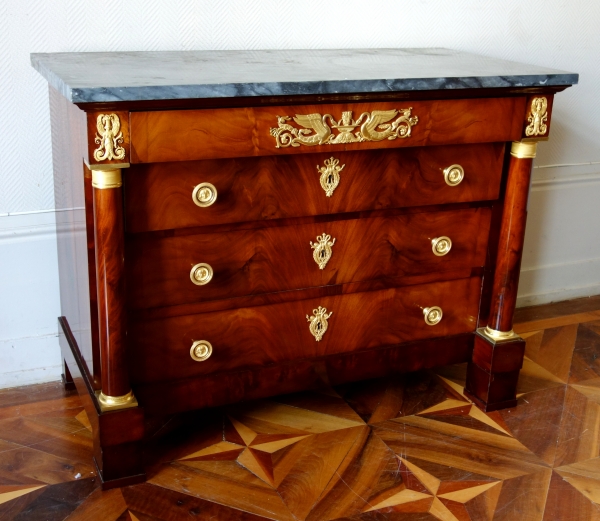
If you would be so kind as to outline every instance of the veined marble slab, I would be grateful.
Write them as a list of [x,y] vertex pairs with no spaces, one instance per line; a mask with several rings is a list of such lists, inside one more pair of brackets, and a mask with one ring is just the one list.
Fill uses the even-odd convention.
[[77,103],[262,96],[415,91],[447,89],[524,87],[572,85],[578,82],[578,74],[439,48],[420,49],[289,50],[231,51],[187,51],[31,54],[32,65],[60,92],[70,101]]

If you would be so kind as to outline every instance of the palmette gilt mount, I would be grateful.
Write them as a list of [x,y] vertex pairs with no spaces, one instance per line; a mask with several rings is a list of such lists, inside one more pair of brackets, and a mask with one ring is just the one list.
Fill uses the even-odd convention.
[[317,342],[321,340],[328,328],[328,320],[334,312],[327,313],[327,309],[320,306],[316,309],[313,309],[313,314],[310,318],[307,314],[306,316],[307,320],[310,323],[309,328],[310,332],[315,338]]
[[95,143],[100,146],[94,152],[94,158],[96,161],[115,160],[124,160],[126,152],[121,145],[124,140],[123,135],[120,129],[120,120],[117,114],[100,114],[97,118],[97,133],[95,137]]
[[333,157],[329,159],[325,160],[324,165],[326,165],[321,167],[317,164],[317,169],[320,174],[320,183],[327,197],[331,197],[334,191],[337,187],[340,181],[340,173],[346,165],[339,166],[339,161]]
[[317,243],[310,241],[310,245],[313,250],[313,258],[321,270],[323,270],[332,256],[332,247],[334,246],[336,239],[331,240],[331,236],[325,233],[324,232],[321,236],[317,236]]
[[[288,123],[292,118],[288,116],[277,116],[278,127],[270,129],[270,133],[276,140],[276,148],[323,145],[328,144],[338,144],[371,141],[393,140],[399,138],[408,138],[411,134],[412,127],[418,123],[418,117],[412,115],[412,106],[407,109],[363,112],[356,121],[352,118],[353,111],[342,112],[342,118],[337,122],[332,115],[315,113],[306,115],[296,115],[292,121],[304,128],[297,128]],[[355,132],[356,127],[361,128]]]
[[541,135],[545,135],[547,132],[547,121],[548,117],[547,110],[548,102],[546,97],[534,97],[531,104],[531,111],[528,119],[529,125],[526,127],[525,132],[526,136],[529,137]]

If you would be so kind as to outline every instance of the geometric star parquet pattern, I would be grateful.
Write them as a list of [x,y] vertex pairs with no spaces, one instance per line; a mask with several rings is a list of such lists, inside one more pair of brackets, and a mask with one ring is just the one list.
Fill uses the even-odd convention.
[[208,411],[198,411],[167,418],[149,418],[147,428],[150,445],[147,483],[104,492],[100,490],[92,459],[90,426],[76,394],[53,384],[0,391],[0,520],[153,521],[182,519],[310,521],[600,521],[600,306],[582,311],[576,306],[570,313],[557,314],[556,307],[527,314],[515,328],[527,341],[526,358],[519,382],[518,407],[484,414],[463,395],[464,365],[276,397]]

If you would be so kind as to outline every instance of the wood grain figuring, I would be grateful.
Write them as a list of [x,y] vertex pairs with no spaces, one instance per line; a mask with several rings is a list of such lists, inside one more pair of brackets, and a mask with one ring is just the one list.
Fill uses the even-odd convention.
[[[590,521],[600,521],[600,510],[595,502],[589,500],[589,484],[577,483],[577,487],[573,486],[574,484],[572,480],[568,480],[556,471],[552,473],[552,477],[549,488],[547,501],[545,507],[543,521],[553,521],[558,519],[566,521],[577,521],[581,520]],[[597,488],[600,483],[596,480],[592,480],[591,484]],[[571,477],[570,473],[564,476]]]
[[[519,381],[519,406],[491,413],[483,413],[464,397],[465,364],[401,375],[394,372],[421,353],[421,362],[430,361],[437,340],[365,351],[369,358],[356,353],[313,369],[319,388],[191,414],[156,415],[148,423],[150,482],[103,492],[93,470],[90,426],[76,394],[54,383],[0,391],[0,518],[13,520],[160,521],[207,517],[227,521],[303,520],[314,521],[377,519],[382,521],[443,519],[454,521],[524,520],[529,521],[599,521],[600,462],[596,424],[600,409],[600,386],[595,360],[600,359],[600,338],[598,320],[528,332],[526,357]],[[340,369],[370,364],[389,368],[388,375],[358,382],[339,383],[334,378],[348,375]],[[180,382],[147,387],[155,392],[176,388],[182,400],[188,395],[210,400],[204,377],[192,379],[184,391]],[[558,315],[554,304],[530,316],[570,317],[581,315],[582,303],[561,304],[564,315]],[[255,393],[272,382],[274,374],[258,373],[247,389]],[[224,392],[229,382],[237,393],[231,377],[212,376],[214,389]],[[458,344],[446,345],[445,354],[458,351]]]
[[[278,227],[226,233],[155,239],[150,236],[128,237],[126,251],[126,279],[133,282],[127,285],[128,304],[134,308],[159,307],[254,294],[361,281],[386,277],[401,277],[484,266],[491,211],[487,208],[466,210],[402,215],[387,219],[381,218],[337,221],[290,227]],[[334,239],[331,258],[323,270],[315,261],[312,246],[323,233]],[[199,262],[207,263],[215,270],[212,280],[204,286],[195,285],[190,279],[190,269]],[[443,256],[436,256],[432,250],[432,239],[446,235],[452,239],[451,251]]]
[[90,324],[92,351],[92,367],[89,368],[93,376],[93,385],[96,390],[101,390],[102,385],[101,370],[99,315],[97,287],[94,218],[94,189],[92,186],[92,174],[90,169],[84,164],[85,217],[86,223],[87,255],[87,263],[89,278]]
[[484,269],[483,276],[482,295],[480,307],[480,316],[479,327],[485,327],[488,322],[492,301],[492,295],[494,275],[496,265],[498,241],[504,201],[503,198],[504,193],[502,193],[501,198],[493,203],[491,210],[491,214],[490,233],[488,239],[488,243],[487,254]]
[[295,290],[260,294],[216,300],[199,301],[192,303],[156,308],[141,308],[137,309],[129,308],[128,313],[129,320],[133,322],[148,321],[170,317],[253,307],[341,295],[418,285],[427,283],[449,281],[466,278],[473,276],[481,276],[482,272],[481,268],[455,270],[404,277],[388,277],[358,282],[314,287]]
[[563,382],[567,382],[569,378],[570,369],[575,341],[578,333],[578,324],[570,324],[562,327],[549,328],[544,331],[537,331],[525,333],[521,335],[526,342],[526,348],[525,355],[554,374]]
[[490,317],[487,325],[494,330],[503,331],[512,331],[513,317],[516,305],[517,294],[525,231],[530,180],[533,159],[522,159],[510,156],[508,175],[502,220],[498,245],[498,249],[492,294],[492,301]]
[[[283,304],[159,320],[148,323],[130,323],[128,330],[130,372],[135,383],[154,382],[256,366],[261,366],[297,359],[316,357],[421,339],[453,335],[473,331],[476,327],[481,281],[479,277],[455,281],[294,302]],[[310,316],[319,305],[334,313],[329,320],[329,327],[321,341],[317,342],[310,332],[306,316]],[[213,344],[213,355],[205,362],[194,362],[190,357],[189,350],[194,340],[207,340]],[[435,327],[425,324],[422,308],[439,305],[444,311],[444,318]]]
[[367,349],[312,359],[302,359],[267,366],[162,382],[135,385],[136,397],[150,414],[174,414],[193,408],[198,409],[270,397],[279,393],[288,394],[310,389],[318,389],[324,386],[341,385],[366,379],[375,379],[435,367],[439,364],[449,365],[468,361],[473,348],[473,335],[469,333],[449,337],[415,341],[398,345]]
[[[124,172],[126,225],[129,232],[160,230],[238,222],[267,220],[416,206],[491,200],[498,198],[504,153],[504,143],[482,144],[356,152],[351,153],[335,150],[325,153],[294,156],[270,156],[255,158],[175,162],[133,166]],[[344,166],[340,174],[340,183],[329,198],[320,185],[318,168],[333,156]],[[217,188],[217,201],[209,207],[201,208],[193,204],[192,195],[194,187],[201,182],[209,182]],[[443,170],[452,164],[459,164],[465,169],[465,177],[457,187],[448,186],[444,180]]]
[[525,348],[525,342],[521,339],[517,339],[500,343],[495,343],[491,342],[485,336],[477,334],[475,340],[475,346],[473,354],[472,362],[476,364],[483,369],[491,373],[499,373],[520,370],[523,364],[523,360]]
[[142,486],[128,487],[122,490],[128,506],[130,514],[134,512],[136,517],[141,521],[152,521],[161,518],[151,517],[148,512],[156,514],[160,512],[164,518],[175,520],[182,519],[186,517],[202,515],[206,517],[221,521],[264,521],[264,517],[210,501],[173,490],[175,486],[163,487],[148,483]]
[[499,342],[495,342],[478,330],[475,336],[474,348],[472,358],[468,365],[465,392],[468,397],[476,403],[483,410],[487,412],[509,407],[517,406],[517,384],[520,370],[523,364],[526,342],[519,337]]
[[[390,148],[452,144],[483,143],[518,140],[522,131],[523,114],[525,110],[525,97],[509,98],[468,99],[437,101],[402,101],[400,107],[397,103],[352,103],[340,105],[308,105],[248,108],[161,111],[151,112],[132,112],[130,116],[131,148],[131,163],[146,163],[219,158],[311,153]],[[333,115],[336,120],[340,119],[343,111],[352,110],[355,118],[364,112],[405,108],[411,106],[413,116],[418,116],[419,122],[413,128],[411,138],[333,145],[325,145],[275,148],[275,139],[269,134],[269,129],[277,126],[277,116],[316,113]]]
[[123,218],[122,205],[122,188],[98,189],[94,187],[94,221],[97,285],[101,357],[102,365],[102,392],[108,396],[123,396],[131,390],[128,381],[126,361],[126,318],[125,295]]

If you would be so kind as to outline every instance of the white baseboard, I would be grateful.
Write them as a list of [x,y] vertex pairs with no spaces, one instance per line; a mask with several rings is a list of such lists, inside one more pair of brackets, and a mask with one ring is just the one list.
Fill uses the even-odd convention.
[[62,366],[57,334],[45,336],[0,340],[0,357],[2,361],[0,373],[0,388],[7,388],[61,380]]
[[523,258],[517,303],[518,307],[542,304],[600,294],[600,188],[600,164],[584,164],[538,168],[534,170]]
[[583,261],[522,269],[520,277],[517,307],[522,307],[543,304],[547,303],[600,294],[600,258]]
[[530,295],[519,295],[517,299],[517,308],[541,305],[568,300],[580,298],[585,298],[593,296],[600,295],[600,284],[593,286],[575,287],[561,290],[556,292],[541,293]]
[[19,386],[56,380],[60,379],[61,367],[57,318],[60,314],[60,301],[55,223],[55,212],[41,212],[0,217],[0,388]]

